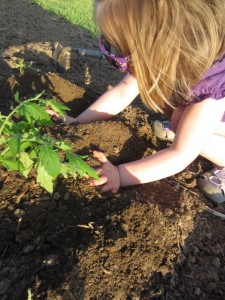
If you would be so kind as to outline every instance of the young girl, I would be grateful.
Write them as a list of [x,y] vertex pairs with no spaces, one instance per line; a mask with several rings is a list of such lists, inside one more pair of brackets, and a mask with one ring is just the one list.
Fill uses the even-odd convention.
[[[128,72],[124,79],[115,87],[101,96],[97,101],[75,119],[69,117],[66,123],[77,122],[82,123],[105,119],[115,115],[128,106],[139,93],[146,106],[158,112],[167,112],[172,109],[171,119],[173,131],[177,133],[170,147],[143,159],[115,166],[109,162],[103,153],[94,151],[94,156],[102,163],[102,167],[97,171],[100,177],[99,181],[91,181],[93,186],[102,186],[102,191],[110,191],[114,193],[121,187],[140,184],[155,181],[173,175],[185,169],[199,154],[219,166],[219,167],[204,175],[199,181],[202,190],[215,202],[225,202],[225,54],[225,0],[99,0],[95,0],[95,18],[101,32],[99,41],[100,49],[108,60],[123,72]],[[112,52],[111,47],[116,50]]]

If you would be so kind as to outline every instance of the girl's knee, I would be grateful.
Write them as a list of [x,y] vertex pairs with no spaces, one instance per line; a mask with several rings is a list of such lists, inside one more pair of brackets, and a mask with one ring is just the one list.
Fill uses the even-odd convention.
[[180,106],[176,108],[173,112],[171,118],[171,122],[173,131],[176,132],[177,129],[181,118],[186,107],[187,106]]

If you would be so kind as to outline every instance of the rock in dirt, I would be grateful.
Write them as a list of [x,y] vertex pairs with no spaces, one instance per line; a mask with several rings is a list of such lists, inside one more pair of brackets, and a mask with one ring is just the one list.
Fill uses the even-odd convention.
[[21,218],[23,215],[24,217],[25,211],[21,209],[17,209],[14,211],[14,215],[18,218]]
[[4,280],[0,281],[0,296],[2,296],[6,294],[11,284],[11,281],[8,279],[2,279]]
[[194,293],[197,297],[198,296],[201,294],[201,289],[197,287],[194,289]]
[[215,257],[212,261],[212,266],[213,266],[218,269],[220,268],[221,263],[219,258],[217,257]]
[[30,254],[30,253],[34,252],[35,248],[35,246],[33,245],[28,245],[23,248],[23,252],[26,254]]
[[59,263],[58,258],[58,256],[54,254],[51,254],[53,255],[49,255],[43,262],[43,265],[47,267],[52,267],[58,264]]

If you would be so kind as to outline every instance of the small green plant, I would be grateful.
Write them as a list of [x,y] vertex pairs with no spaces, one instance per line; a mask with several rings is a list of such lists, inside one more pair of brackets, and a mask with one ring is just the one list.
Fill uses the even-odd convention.
[[24,74],[25,70],[28,69],[32,69],[33,64],[32,60],[31,62],[25,62],[24,58],[20,59],[18,59],[18,63],[15,65],[15,69],[19,69],[20,74]]
[[32,168],[36,169],[36,181],[51,194],[53,191],[53,185],[55,180],[60,174],[66,178],[70,175],[76,178],[77,174],[84,176],[89,176],[98,179],[96,172],[82,160],[87,156],[80,156],[72,152],[71,146],[63,140],[56,139],[46,132],[46,127],[54,125],[49,115],[46,111],[46,107],[52,109],[63,117],[65,117],[65,111],[69,108],[52,100],[47,99],[42,99],[43,92],[33,98],[23,101],[19,100],[19,94],[15,93],[15,100],[18,104],[9,115],[5,116],[0,113],[0,163],[9,170],[18,171],[27,178]]

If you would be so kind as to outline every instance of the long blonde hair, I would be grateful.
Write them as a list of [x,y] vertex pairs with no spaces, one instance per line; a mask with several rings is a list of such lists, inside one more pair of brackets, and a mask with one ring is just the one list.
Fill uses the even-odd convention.
[[187,100],[188,93],[214,61],[222,55],[225,51],[225,0],[95,0],[95,20],[100,30],[109,42],[114,46],[125,56],[130,55],[133,66],[133,70],[138,82],[140,92],[143,102],[149,107],[156,111],[162,112],[168,105],[173,107],[183,103]]

